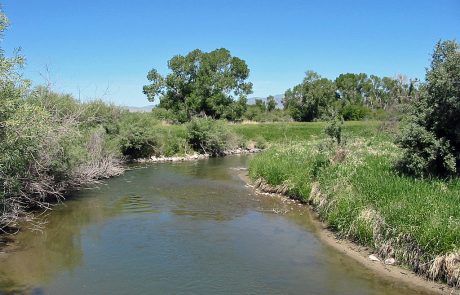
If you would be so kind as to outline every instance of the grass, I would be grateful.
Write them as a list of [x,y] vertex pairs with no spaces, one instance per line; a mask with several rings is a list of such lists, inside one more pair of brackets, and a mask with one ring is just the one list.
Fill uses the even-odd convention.
[[[230,128],[234,130],[237,134],[248,140],[252,140],[258,137],[263,137],[268,143],[275,143],[288,140],[289,141],[310,140],[324,137],[324,129],[327,123],[325,122],[291,122],[287,123],[270,123],[248,124],[231,124]],[[367,137],[374,133],[380,124],[380,121],[351,121],[344,124],[344,132],[350,135]]]
[[393,167],[401,152],[387,137],[377,136],[356,137],[349,141],[345,149],[346,157],[343,162],[335,163],[331,161],[337,150],[324,140],[306,141],[289,146],[280,144],[257,156],[250,163],[250,177],[255,180],[262,178],[271,186],[288,185],[288,196],[309,202],[328,226],[340,236],[370,247],[383,258],[394,257],[401,264],[433,279],[442,279],[452,285],[460,285],[460,179],[454,179],[447,181],[436,179],[417,179],[398,174]]
[[[325,122],[317,122],[299,123],[295,122],[285,123],[280,123],[237,124],[226,124],[229,130],[238,137],[240,142],[255,142],[257,147],[264,147],[282,142],[294,142],[324,138],[324,134]],[[187,134],[186,125],[163,125],[159,123],[148,128],[153,128],[158,142],[159,147],[157,148],[162,155],[170,156],[175,155],[182,155],[188,152],[193,152],[192,148],[185,145]],[[380,125],[379,121],[358,121],[354,122],[346,122],[344,126],[344,132],[349,136],[361,136],[368,137],[375,133]]]

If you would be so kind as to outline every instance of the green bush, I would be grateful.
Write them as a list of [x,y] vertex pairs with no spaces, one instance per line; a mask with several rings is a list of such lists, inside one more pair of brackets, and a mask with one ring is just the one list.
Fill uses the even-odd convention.
[[345,119],[343,120],[349,121],[353,120],[355,121],[364,119],[366,117],[370,114],[370,110],[366,107],[362,105],[356,104],[346,104],[340,111],[341,116]]
[[255,143],[254,147],[260,149],[264,149],[268,146],[267,142],[264,137],[260,136],[258,136],[254,139]]
[[339,116],[334,116],[329,122],[325,128],[325,132],[333,141],[339,145],[342,143],[342,135],[343,119],[338,117]]
[[187,133],[186,136],[188,142],[193,149],[201,153],[206,153],[214,156],[221,155],[226,149],[230,148],[232,144],[229,140],[235,137],[235,136],[225,124],[223,121],[216,121],[209,118],[193,118],[186,126]]
[[169,110],[164,108],[158,107],[156,107],[152,109],[152,113],[153,117],[157,119],[157,120],[164,121],[171,124],[175,124],[179,122],[178,121],[177,117],[172,110]]
[[120,129],[118,137],[120,150],[122,154],[132,159],[143,158],[149,157],[153,155],[160,155],[161,151],[160,147],[161,141],[159,136],[155,131],[155,126],[158,126],[158,121],[149,113],[127,113],[122,118],[120,124]]
[[460,158],[460,58],[459,45],[454,41],[445,41],[437,44],[432,57],[431,68],[427,71],[426,80],[420,100],[413,103],[411,111],[402,130],[401,135],[397,142],[404,149],[404,153],[397,167],[404,172],[419,176],[436,176],[447,177],[459,174]]

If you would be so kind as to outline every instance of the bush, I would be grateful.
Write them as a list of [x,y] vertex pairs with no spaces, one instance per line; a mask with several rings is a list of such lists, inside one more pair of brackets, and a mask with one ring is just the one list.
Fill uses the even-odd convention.
[[154,132],[156,124],[158,126],[158,121],[149,113],[127,113],[122,117],[120,124],[120,131],[118,137],[120,150],[122,154],[132,159],[143,158],[149,157],[153,155],[161,155],[160,144],[160,137]]
[[334,116],[329,122],[327,126],[325,128],[325,132],[333,141],[334,142],[339,145],[342,143],[342,135],[343,119],[338,117],[339,116]]
[[431,67],[427,72],[426,81],[419,101],[413,103],[410,114],[407,119],[401,135],[397,142],[405,151],[398,165],[401,171],[418,176],[439,176],[444,177],[458,175],[460,162],[460,82],[460,58],[459,45],[453,41],[446,41],[437,43],[433,56]]
[[260,149],[265,149],[267,146],[267,142],[264,137],[260,136],[257,136],[254,140],[255,142],[254,147]]
[[353,120],[361,120],[363,119],[370,114],[370,110],[366,107],[362,105],[356,104],[347,104],[341,109],[340,113],[344,120],[348,121]]
[[216,121],[209,118],[193,118],[186,126],[187,131],[186,136],[188,142],[193,149],[201,153],[206,153],[213,156],[222,155],[225,150],[231,147],[230,139],[236,136],[227,127],[223,121]]
[[152,114],[155,119],[166,122],[171,124],[175,124],[179,122],[178,121],[177,117],[172,111],[164,108],[156,107],[152,109]]

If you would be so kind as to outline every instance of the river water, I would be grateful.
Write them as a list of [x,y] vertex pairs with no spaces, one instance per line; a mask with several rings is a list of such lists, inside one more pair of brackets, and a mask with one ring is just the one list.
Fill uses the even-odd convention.
[[238,176],[238,167],[247,167],[248,156],[235,156],[194,162],[155,164],[144,167],[136,167],[122,176],[105,181],[96,188],[81,190],[43,217],[42,231],[24,230],[18,234],[12,251],[0,254],[0,294],[354,294],[424,294],[399,282],[389,282],[322,243],[318,238],[309,211],[295,204],[290,204],[279,198],[255,195]]

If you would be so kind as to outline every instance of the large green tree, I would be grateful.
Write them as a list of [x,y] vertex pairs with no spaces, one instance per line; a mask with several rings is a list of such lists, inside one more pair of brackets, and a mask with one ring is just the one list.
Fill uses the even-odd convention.
[[307,71],[306,76],[301,84],[297,85],[291,89],[289,89],[285,92],[285,96],[283,102],[284,108],[288,110],[293,119],[297,121],[312,121],[327,115],[328,109],[332,107],[336,98],[335,92],[336,88],[334,82],[326,78],[321,77],[319,74],[313,71]]
[[414,101],[412,111],[404,128],[399,142],[405,151],[401,166],[405,171],[418,175],[435,175],[446,176],[459,174],[460,166],[460,57],[459,44],[454,41],[444,41],[436,44],[432,57],[431,65],[426,74],[426,82],[423,86],[419,101]]
[[152,69],[146,76],[151,83],[143,87],[143,92],[151,102],[158,98],[160,107],[173,111],[177,114],[180,121],[186,121],[196,115],[205,115],[214,118],[239,119],[246,110],[247,95],[252,93],[252,83],[248,82],[249,69],[245,61],[237,57],[232,56],[226,48],[222,48],[209,52],[203,52],[197,48],[184,56],[178,54],[168,61],[168,67],[172,72],[165,76],[160,75],[156,69]]

